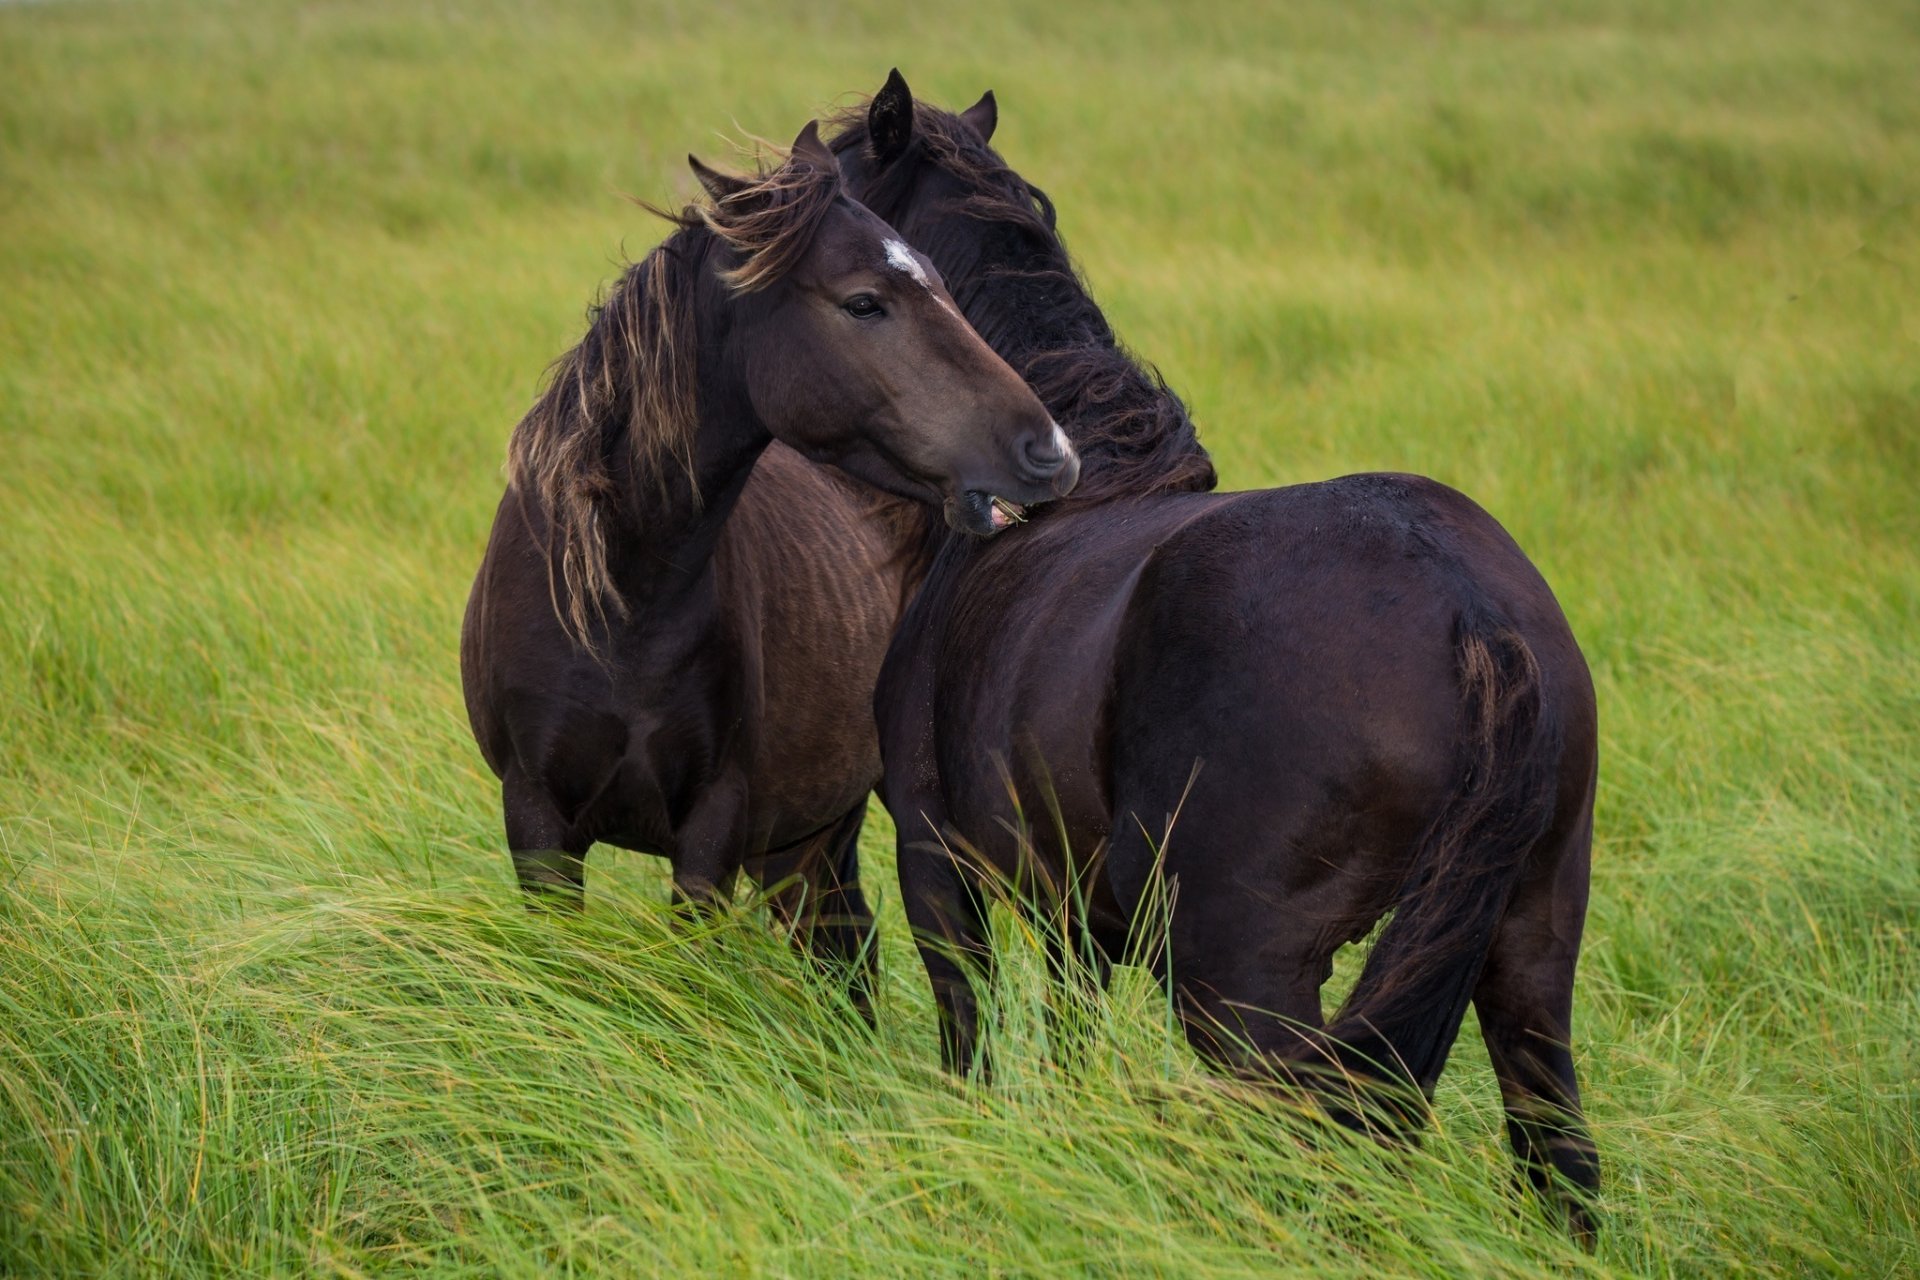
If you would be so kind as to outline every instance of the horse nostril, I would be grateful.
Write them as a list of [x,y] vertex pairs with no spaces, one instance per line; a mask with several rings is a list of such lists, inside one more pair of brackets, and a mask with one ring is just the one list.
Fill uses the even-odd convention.
[[1049,449],[1044,449],[1029,443],[1023,446],[1024,460],[1032,470],[1043,475],[1049,474],[1063,464],[1064,456]]
[[1027,466],[1041,478],[1051,478],[1067,463],[1069,455],[1067,439],[1057,426],[1050,424],[1044,433],[1023,435],[1020,443],[1021,455]]

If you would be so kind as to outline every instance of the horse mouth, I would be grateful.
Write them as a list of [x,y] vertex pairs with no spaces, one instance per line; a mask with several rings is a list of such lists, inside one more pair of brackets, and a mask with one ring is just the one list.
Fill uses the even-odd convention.
[[1028,507],[982,490],[967,490],[962,494],[947,499],[942,510],[947,523],[954,530],[982,537],[990,537],[1027,520]]

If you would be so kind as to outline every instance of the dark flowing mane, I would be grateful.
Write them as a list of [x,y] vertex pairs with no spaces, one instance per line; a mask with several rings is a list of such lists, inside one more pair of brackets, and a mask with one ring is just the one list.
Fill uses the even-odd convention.
[[[1098,502],[1118,496],[1212,489],[1217,477],[1184,405],[1151,366],[1139,362],[1122,346],[1076,271],[1055,227],[1054,208],[1045,193],[1019,176],[958,115],[915,102],[913,135],[904,153],[884,168],[867,188],[853,194],[935,260],[962,311],[985,340],[1030,384],[1082,454],[1083,476],[1067,504]],[[869,145],[866,100],[830,118],[835,153]],[[937,167],[955,180],[966,195],[934,204],[912,202],[922,165]]]
[[552,366],[545,390],[513,431],[508,450],[509,479],[523,500],[534,498],[547,517],[550,562],[558,559],[558,580],[551,580],[556,612],[579,643],[590,644],[591,624],[604,621],[609,608],[624,618],[628,607],[608,573],[607,537],[638,485],[650,482],[664,498],[677,477],[684,477],[698,504],[694,475],[694,436],[698,421],[697,354],[699,279],[716,241],[737,260],[718,274],[735,293],[752,293],[774,284],[800,259],[841,187],[836,170],[790,161],[717,200],[691,204],[675,212],[643,204],[677,228],[661,245],[627,269],[605,298],[590,310],[587,335]]

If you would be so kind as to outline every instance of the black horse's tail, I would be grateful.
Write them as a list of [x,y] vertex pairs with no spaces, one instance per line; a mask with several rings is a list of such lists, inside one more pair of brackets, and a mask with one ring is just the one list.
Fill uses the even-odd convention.
[[1526,856],[1551,823],[1556,801],[1560,732],[1543,692],[1538,662],[1524,640],[1503,622],[1473,610],[1456,623],[1455,654],[1462,696],[1465,773],[1459,788],[1418,844],[1391,918],[1382,931],[1352,992],[1326,1031],[1335,1060],[1351,1076],[1414,1084],[1429,1098],[1457,1034]]

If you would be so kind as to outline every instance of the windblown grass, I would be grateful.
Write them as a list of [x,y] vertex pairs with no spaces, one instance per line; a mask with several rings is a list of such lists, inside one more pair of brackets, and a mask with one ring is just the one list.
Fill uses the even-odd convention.
[[[108,5],[82,1],[0,10],[0,1004],[0,1271],[27,1274],[430,1274],[1901,1275],[1920,1267],[1920,854],[1914,780],[1920,757],[1920,210],[1920,16],[1910,4],[1529,4],[1214,6],[670,6]],[[1513,1195],[1491,1079],[1469,1024],[1421,1150],[1386,1154],[1209,1079],[1180,1047],[1159,994],[1135,972],[1078,1020],[1080,1053],[1050,1050],[1034,941],[1005,926],[1001,1073],[989,1090],[938,1073],[929,1005],[894,900],[884,818],[872,823],[866,866],[886,909],[881,1027],[861,1031],[749,912],[691,936],[668,928],[655,862],[597,851],[584,920],[529,919],[511,895],[492,788],[463,726],[454,660],[458,615],[498,489],[505,436],[596,285],[661,233],[615,194],[687,191],[681,153],[723,154],[722,129],[786,136],[838,91],[872,89],[897,61],[923,95],[957,105],[999,89],[1005,154],[1048,191],[1116,324],[1190,399],[1230,486],[1278,483],[1379,466],[1429,472],[1476,495],[1542,563],[1594,662],[1604,713],[1603,806],[1577,1047],[1609,1179],[1600,1251],[1581,1256]]]

